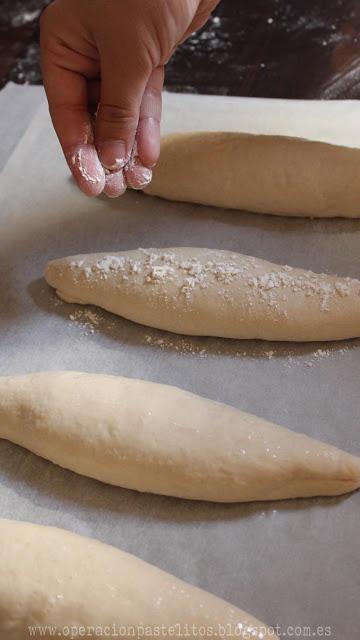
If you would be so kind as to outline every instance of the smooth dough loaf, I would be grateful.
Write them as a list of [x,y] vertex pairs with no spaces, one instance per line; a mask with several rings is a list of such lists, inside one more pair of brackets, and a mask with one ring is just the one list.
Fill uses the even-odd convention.
[[200,132],[171,135],[163,139],[160,160],[154,171],[152,183],[145,189],[145,193],[167,199],[263,213],[294,216],[329,217],[337,216],[355,218],[360,217],[360,183],[359,178],[360,150],[297,138],[278,136],[223,132]]
[[141,491],[190,499],[223,502],[236,502],[337,495],[353,491],[360,486],[360,459],[331,446],[281,427],[226,405],[211,401],[171,386],[113,376],[70,372],[52,372],[0,379],[0,437],[7,439],[65,468],[110,484]]
[[[255,640],[277,638],[273,631],[253,617],[220,599],[186,583],[129,554],[95,540],[82,537],[66,530],[0,519],[0,637],[4,640],[26,640],[33,636],[47,639],[61,635],[70,637],[63,627],[73,627],[71,638],[85,636],[79,629],[85,627],[86,637],[111,636],[106,629],[110,628],[126,640],[137,638],[137,629],[148,628],[155,637],[157,628],[180,625],[178,637],[199,637],[198,628],[211,628],[214,636],[221,627],[232,630],[232,635],[240,640],[251,637]],[[196,630],[185,635],[186,627]]]
[[260,259],[226,251],[183,247],[178,248],[138,250],[118,253],[81,255],[55,260],[47,264],[45,278],[64,301],[97,305],[109,311],[141,324],[181,334],[211,336],[240,339],[260,339],[276,341],[324,341],[360,337],[360,280],[320,274],[271,263]]

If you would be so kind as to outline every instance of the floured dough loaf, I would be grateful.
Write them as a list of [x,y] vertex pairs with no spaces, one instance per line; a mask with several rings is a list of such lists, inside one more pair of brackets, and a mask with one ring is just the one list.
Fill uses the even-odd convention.
[[260,339],[280,341],[321,341],[346,339],[360,336],[360,280],[325,275],[278,265],[256,258],[225,251],[206,249],[176,247],[178,248],[138,250],[118,253],[82,255],[55,260],[47,265],[45,275],[47,281],[64,301],[97,305],[109,311],[141,324],[181,334],[211,336],[241,339]]
[[153,173],[152,183],[145,189],[145,193],[171,200],[190,202],[227,208],[282,215],[324,217],[360,217],[360,184],[359,180],[360,150],[313,141],[282,136],[257,135],[229,132],[201,132],[170,135],[163,139],[160,160]]
[[[199,637],[199,628],[212,628],[214,637],[221,627],[230,630],[234,638],[277,639],[275,633],[253,617],[220,599],[186,583],[129,554],[95,540],[85,538],[62,529],[0,519],[0,637],[4,640],[24,640],[32,637],[29,627],[42,626],[32,634],[46,639],[65,634],[64,626],[74,627],[72,638],[81,637],[79,628],[96,626],[85,637],[109,636],[106,626],[126,640],[132,639],[145,628],[153,631],[152,637],[156,637],[156,630],[164,625],[165,631],[176,624],[179,632],[177,637]],[[44,628],[48,625],[57,632],[52,634]]]
[[224,502],[254,501],[341,494],[355,490],[360,486],[360,459],[333,447],[275,425],[226,405],[211,401],[173,387],[144,381],[112,376],[70,372],[36,374],[20,377],[0,378],[0,436],[68,469],[104,482],[140,491],[191,499]]

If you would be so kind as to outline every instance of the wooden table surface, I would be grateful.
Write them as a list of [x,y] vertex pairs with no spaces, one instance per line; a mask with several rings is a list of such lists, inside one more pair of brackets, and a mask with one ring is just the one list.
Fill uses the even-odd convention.
[[[287,98],[360,98],[360,0],[265,0],[223,0],[205,28],[180,47],[168,66],[166,84],[168,90],[215,94]],[[0,0],[0,88],[9,80],[16,82],[41,83],[38,44],[38,20],[41,10],[50,0]]]

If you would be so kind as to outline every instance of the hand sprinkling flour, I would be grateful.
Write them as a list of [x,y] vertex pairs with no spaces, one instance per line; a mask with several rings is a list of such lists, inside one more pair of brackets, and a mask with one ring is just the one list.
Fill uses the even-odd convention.
[[127,188],[142,189],[151,182],[152,168],[158,160],[160,149],[161,95],[164,79],[164,67],[178,45],[204,24],[220,0],[95,0],[54,0],[43,14],[41,28],[42,63],[44,82],[53,123],[69,166],[80,189],[89,196],[97,196],[103,192],[110,197],[119,197]]

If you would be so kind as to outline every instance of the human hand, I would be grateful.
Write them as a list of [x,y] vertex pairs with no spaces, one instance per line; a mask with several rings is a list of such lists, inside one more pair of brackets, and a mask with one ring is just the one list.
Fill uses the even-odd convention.
[[80,189],[89,196],[96,196],[103,192],[110,197],[122,196],[127,186],[141,190],[151,181],[152,171],[160,152],[161,93],[164,80],[164,66],[180,42],[205,23],[220,0],[55,0],[44,12],[41,23],[41,42],[43,75],[51,117],[66,159]]

